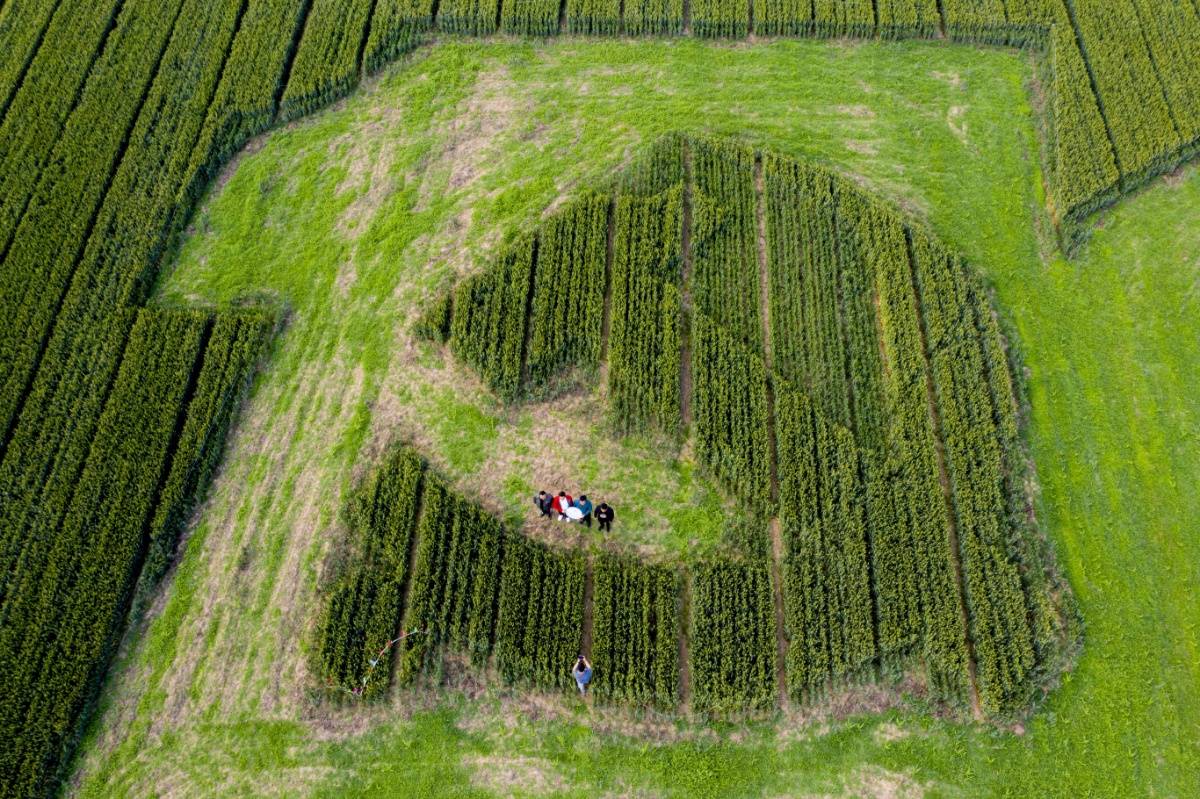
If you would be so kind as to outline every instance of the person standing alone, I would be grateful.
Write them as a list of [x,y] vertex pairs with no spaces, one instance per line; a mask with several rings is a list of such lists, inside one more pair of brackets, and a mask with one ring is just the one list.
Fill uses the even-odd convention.
[[572,669],[572,675],[576,682],[581,695],[586,695],[587,687],[591,680],[592,676],[592,667],[587,658],[580,654],[577,659]]
[[611,527],[612,523],[615,518],[615,511],[606,503],[602,501],[595,511],[595,517],[599,524],[600,531],[605,532],[611,532]]

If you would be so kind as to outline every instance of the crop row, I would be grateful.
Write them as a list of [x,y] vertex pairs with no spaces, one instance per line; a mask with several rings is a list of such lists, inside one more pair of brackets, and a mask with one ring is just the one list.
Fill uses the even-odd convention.
[[[879,504],[870,506],[873,553],[882,550],[876,558],[898,555],[889,565],[894,569],[876,575],[878,597],[889,596],[899,599],[900,607],[913,604],[902,592],[904,586],[919,585],[922,614],[921,654],[936,690],[944,697],[966,700],[970,694],[967,635],[964,626],[963,602],[955,570],[952,518],[941,484],[933,401],[929,389],[920,314],[913,288],[906,229],[896,213],[874,204],[867,209],[867,222],[862,229],[866,268],[873,277],[879,305],[880,342],[884,360],[886,416],[888,420],[887,448],[874,459],[876,469],[883,468],[868,479]],[[911,620],[892,613],[877,599],[881,614],[880,640],[905,640],[911,627]]]
[[502,525],[483,509],[449,489],[439,478],[432,474],[427,476],[421,517],[418,526],[411,588],[404,617],[404,629],[410,632],[398,673],[401,684],[411,682],[423,668],[430,664],[430,653],[441,647],[449,647],[467,653],[477,665],[486,660],[490,652],[500,586],[500,561],[507,544]]
[[450,306],[443,299],[434,303],[433,316],[421,319],[421,326],[428,338],[441,339],[448,325],[451,346],[459,357],[476,368],[502,397],[511,399],[545,390],[579,371],[595,369],[600,357],[604,304],[609,198],[591,193],[561,209],[538,229],[535,235],[520,238],[505,248],[493,268],[459,285]]
[[753,150],[728,141],[696,138],[690,150],[692,186],[692,291],[696,308],[754,352],[763,352],[757,245],[755,174],[755,154]]
[[691,573],[692,605],[690,639],[692,702],[697,710],[723,712],[750,708],[767,708],[774,702],[777,692],[775,672],[776,636],[770,575],[764,564],[715,561],[696,564]]
[[[69,284],[91,223],[121,154],[122,143],[140,110],[140,100],[153,79],[182,0],[167,6],[146,0],[126,5],[117,27],[109,36],[107,45],[34,187],[25,212],[13,233],[0,277],[0,296],[5,324],[0,329],[0,431],[11,431],[53,325],[64,318],[57,307]],[[95,336],[96,330],[80,331]]]
[[345,94],[357,83],[362,53],[373,4],[373,0],[312,0],[286,89],[283,94],[279,110],[280,119],[289,120],[303,116]]
[[[772,482],[779,485],[778,505],[787,544],[784,590],[786,625],[794,643],[787,662],[790,691],[800,698],[883,665],[889,672],[923,661],[938,695],[964,702],[976,688],[987,713],[1003,712],[1022,703],[1039,667],[1053,658],[1058,618],[1046,591],[1044,562],[1021,510],[1025,488],[1012,379],[998,325],[979,281],[921,232],[908,228],[895,211],[827,172],[770,155],[761,159],[771,333],[778,374],[769,374],[761,354],[731,331],[760,325],[757,308],[737,312],[736,291],[748,281],[758,287],[757,258],[705,259],[729,236],[754,249],[756,235],[734,237],[733,220],[756,221],[755,153],[691,140],[653,148],[646,164],[634,165],[632,181],[656,184],[648,175],[675,175],[673,163],[682,152],[683,173],[694,178],[689,230],[677,232],[676,189],[647,197],[620,194],[615,202],[610,386],[614,414],[629,430],[658,409],[657,373],[676,385],[679,349],[660,350],[658,341],[689,337],[695,455],[728,491],[754,512],[773,509]],[[669,256],[678,238],[691,237],[696,262],[691,287],[704,302],[725,309],[722,325],[698,307],[685,314],[672,302],[679,269]],[[999,581],[1008,617],[975,595],[988,592],[989,581]],[[651,257],[631,267],[628,240]],[[663,291],[671,291],[669,313],[656,314]],[[679,422],[675,394],[662,419]],[[971,684],[969,658],[974,644],[978,682]],[[1016,619],[1026,608],[1032,622],[1023,631]],[[645,222],[630,221],[643,208]]]
[[[849,389],[845,365],[851,343],[843,341],[840,283],[842,270],[838,237],[836,183],[830,174],[778,158],[764,161],[764,211],[767,221],[769,293],[773,366],[782,377],[804,387],[825,417],[847,427],[851,425]],[[875,331],[872,319],[866,332],[873,340]],[[860,347],[870,347],[856,339]]]
[[44,793],[55,777],[59,756],[74,745],[83,709],[94,694],[119,639],[148,546],[164,551],[172,547],[180,525],[210,477],[233,406],[271,322],[269,316],[254,314],[213,321],[203,313],[145,311],[125,314],[132,323],[112,388],[85,453],[64,513],[51,527],[40,520],[36,535],[5,543],[3,625],[0,629],[0,672],[7,688],[0,700],[0,738],[7,742],[0,757],[0,796],[23,796]]
[[570,668],[580,650],[583,613],[585,566],[582,555],[574,552],[560,553],[518,534],[506,537],[495,639],[496,664],[502,677],[510,683],[548,688],[573,688]]
[[789,693],[798,698],[817,694],[830,680],[843,680],[861,674],[872,666],[876,653],[870,574],[868,562],[865,505],[866,494],[858,449],[848,429],[825,421],[801,392],[780,389],[776,398],[781,521],[787,547],[784,589],[786,624],[791,642],[787,657]]
[[568,686],[570,666],[580,645],[585,564],[582,555],[557,552],[506,530],[503,524],[475,503],[455,492],[410,449],[398,449],[355,495],[348,518],[357,535],[343,569],[328,594],[317,654],[326,681],[368,697],[382,693],[390,685],[394,652],[401,652],[394,673],[399,684],[410,684],[423,673],[438,674],[446,652],[462,653],[477,668],[485,668],[493,654],[499,674],[510,683],[551,688]]
[[368,72],[375,72],[391,61],[418,45],[420,34],[432,27],[434,5],[432,0],[376,0],[367,38],[361,61],[363,69]]
[[389,684],[394,648],[389,644],[397,634],[396,628],[401,615],[408,570],[410,545],[421,496],[424,463],[411,450],[401,449],[389,455],[386,461],[351,498],[347,521],[355,539],[352,551],[343,557],[347,562],[330,594],[318,641],[318,655],[324,677],[331,683],[367,696],[377,694]]
[[668,708],[677,704],[679,695],[679,609],[681,581],[678,569],[643,564],[635,560],[612,555],[601,555],[595,563],[593,602],[593,649],[591,658],[596,676],[592,686],[597,696]]
[[522,391],[528,308],[533,281],[533,271],[536,260],[536,238],[522,237],[506,246],[492,268],[463,282],[456,288],[453,304],[454,313],[451,325],[450,345],[457,356],[475,368],[488,383],[501,397],[511,400],[517,398]]
[[527,368],[530,385],[538,387],[551,383],[561,372],[576,369],[592,371],[599,365],[606,280],[606,251],[609,201],[607,197],[589,194],[574,202],[545,222],[538,232],[538,255],[534,273],[532,302],[530,311]]
[[1034,641],[1029,619],[1033,617],[1019,568],[1021,557],[1009,533],[1004,435],[997,422],[1011,429],[1012,401],[1006,397],[998,408],[989,379],[975,311],[970,302],[961,265],[926,235],[914,234],[912,244],[914,270],[920,290],[933,379],[940,411],[947,466],[954,493],[960,552],[977,669],[980,700],[986,712],[997,712],[1025,701],[1030,687],[1029,674],[1035,666]]
[[768,413],[768,376],[762,358],[697,311],[692,320],[693,417],[697,458],[722,482],[729,491],[751,507],[760,510],[769,508],[771,503],[771,473]]
[[[0,257],[6,251],[50,152],[56,142],[103,44],[120,4],[114,0],[97,3],[86,0],[76,3],[69,0],[60,4],[45,34],[51,41],[71,41],[71,48],[40,48],[30,64],[21,84],[27,89],[16,95],[9,114],[0,113],[3,122],[0,126]],[[35,13],[17,19],[28,21],[36,19]],[[9,14],[6,20],[11,23],[15,15]]]
[[674,433],[680,425],[682,339],[682,297],[679,288],[681,275],[682,185],[647,198],[625,195],[619,196],[614,209],[613,255],[610,279],[610,334],[608,348],[608,386],[611,418],[615,427],[624,432],[652,428]]
[[57,0],[34,0],[21,8],[19,15],[11,8],[4,8],[0,18],[0,117],[4,116],[29,66],[45,37],[53,15],[59,4]]

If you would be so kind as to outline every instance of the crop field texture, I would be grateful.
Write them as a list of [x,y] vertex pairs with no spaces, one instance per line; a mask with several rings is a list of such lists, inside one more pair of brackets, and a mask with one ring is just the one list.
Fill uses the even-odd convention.
[[[1052,505],[1050,525],[1038,526],[1019,419],[1023,373],[1008,374],[1003,334],[981,281],[952,254],[960,251],[996,284],[1028,348],[1048,342],[1029,333],[1000,248],[945,220],[993,210],[967,188],[999,173],[984,168],[969,119],[981,105],[1007,103],[1024,172],[1006,176],[1016,198],[1037,197],[1007,222],[1077,245],[1092,215],[1193,157],[1200,139],[1196,60],[1200,13],[1195,0],[1012,0],[924,2],[404,2],[392,0],[7,0],[0,2],[0,669],[0,796],[42,795],[68,779],[123,633],[164,612],[154,586],[176,560],[176,544],[211,479],[250,376],[299,297],[330,288],[351,307],[367,286],[353,265],[359,257],[390,258],[433,230],[360,228],[350,207],[337,270],[313,270],[302,293],[263,283],[151,300],[192,232],[199,202],[228,161],[257,135],[335,103],[373,71],[427,42],[450,51],[433,87],[409,87],[404,113],[437,120],[464,148],[437,194],[399,194],[390,169],[363,202],[398,202],[432,214],[447,213],[489,149],[461,125],[507,115],[513,95],[491,107],[470,45],[440,39],[445,33],[530,35],[490,77],[502,86],[552,48],[581,48],[637,76],[629,100],[575,117],[582,129],[606,114],[619,126],[585,142],[592,160],[557,152],[556,174],[574,177],[569,188],[532,161],[474,208],[454,207],[459,230],[522,231],[496,248],[470,239],[498,268],[463,276],[453,297],[423,284],[425,335],[444,339],[502,400],[557,400],[583,376],[604,370],[604,434],[581,430],[570,445],[606,454],[607,464],[655,473],[629,496],[666,486],[672,501],[632,503],[630,516],[670,522],[675,550],[712,545],[744,507],[781,525],[782,569],[739,563],[755,585],[810,585],[794,554],[809,551],[846,581],[832,610],[785,600],[787,694],[806,701],[859,673],[863,664],[894,677],[920,661],[936,695],[993,718],[1026,706],[1063,666],[1062,594],[1042,539],[1097,507]],[[385,569],[419,601],[404,610],[441,631],[397,648],[399,677],[427,675],[429,650],[482,647],[474,605],[446,606],[447,593],[492,573],[489,563],[416,559],[403,568],[369,533],[380,522],[364,511],[352,526],[373,556],[340,584],[345,623],[366,637],[396,598],[360,592]],[[574,620],[584,562],[549,560],[541,543],[512,534],[500,546],[509,573],[547,582],[537,598],[497,584],[493,659],[513,680],[535,688],[562,685],[548,664],[572,645],[530,637],[529,619]],[[1173,432],[1152,431],[1132,446],[1139,479],[1170,457],[1168,500],[1118,503],[1119,481],[1105,493],[1113,513],[1175,513],[1154,530],[1154,557],[1181,547],[1169,533],[1195,506],[1181,488],[1193,463],[1176,442],[1194,440],[1192,410],[1157,389],[1169,380],[1118,339],[1129,366],[1120,376],[1092,364],[1084,377],[1116,388],[1135,429],[1167,419]],[[341,399],[317,391],[285,413],[356,431],[322,456],[349,457],[386,414],[368,403],[386,372],[385,333],[355,327],[346,339],[317,337],[304,358],[338,363]],[[506,434],[525,440],[573,410],[524,411],[513,434],[502,409],[462,400],[441,384],[420,399],[442,406],[441,424],[405,428],[458,443],[437,456],[458,477],[485,443]],[[275,607],[277,574],[318,570],[316,552],[287,549],[282,538],[246,541],[221,567],[258,592],[241,620],[210,628],[208,646],[223,646]],[[748,135],[752,143],[706,157],[701,136],[676,167],[668,157],[645,174],[604,186],[634,144],[679,129]],[[940,239],[844,190],[845,179],[778,174],[775,151],[791,165],[797,156],[831,157],[933,222]],[[268,480],[283,498],[329,489],[302,526],[338,524],[332,504],[349,479],[277,473],[280,458],[261,455],[246,485]],[[989,72],[988,91],[939,109],[938,130],[960,139],[949,162],[919,139],[934,91],[961,92],[968,64]],[[884,109],[870,81],[835,68],[815,53],[835,53],[868,71],[918,62],[921,80]],[[762,42],[706,45],[691,39],[771,36],[878,39],[927,38],[1028,48],[1032,56],[930,43]],[[1046,418],[1072,425],[1031,362],[1032,461],[1050,449]],[[447,499],[451,544],[480,552],[493,522]],[[640,51],[708,77],[721,106],[702,103],[669,72],[637,73]],[[752,68],[738,96],[713,67],[759,47],[776,85],[756,84]],[[1041,476],[1044,493],[1080,480],[1126,441],[1073,439],[1089,456],[1064,475]],[[263,210],[278,191],[307,190],[313,174],[265,176],[242,208]],[[784,77],[772,60],[785,51],[831,72],[836,88]],[[1163,655],[1169,672],[1194,640],[1194,624],[1169,608],[1154,619],[1180,628]],[[848,141],[795,111],[838,110],[843,128],[866,131],[886,120],[887,134]],[[325,668],[345,681],[362,680],[362,653],[330,645]],[[542,79],[570,89],[577,110],[609,76],[562,73]],[[1194,332],[1173,315],[1146,335],[1180,342],[1168,361],[1187,355]],[[395,159],[417,176],[434,146],[416,133]],[[681,37],[668,41],[542,41],[561,33]],[[271,273],[276,264],[243,257],[224,285]],[[498,463],[503,507],[533,487]],[[229,510],[239,525],[279,523],[266,505]],[[1175,682],[1121,660],[1156,695],[1176,692]],[[591,294],[545,297],[550,280],[586,280]],[[810,443],[837,472],[814,474],[794,451]],[[364,177],[351,168],[317,200],[347,210],[338,190]],[[851,613],[853,625],[807,636],[823,613]],[[525,140],[531,154],[560,132],[552,115]],[[749,589],[719,606],[753,614],[764,591]],[[816,270],[794,297],[780,291],[790,269]],[[533,362],[515,326],[541,319]],[[1187,283],[1163,302],[1180,314],[1195,296]],[[1181,744],[1163,755],[1172,774],[1194,751]],[[914,607],[914,586],[954,587]],[[863,568],[875,594],[870,625],[863,614]],[[1167,723],[1194,730],[1189,699]],[[695,439],[668,468],[655,453]],[[430,257],[444,268],[463,253],[450,244]],[[693,101],[678,105],[655,86],[676,86]],[[796,107],[786,112],[771,99],[791,86]],[[1050,263],[1028,234],[1018,252]],[[1081,369],[1076,360],[1055,357],[1043,369]],[[369,363],[343,356],[368,339]],[[255,646],[241,651],[246,663],[273,657]],[[1165,253],[1187,275],[1187,248]],[[409,414],[419,403],[399,398],[389,410]],[[948,549],[960,562],[948,572],[937,552]],[[762,99],[761,120],[737,98]],[[529,219],[560,200],[545,226]],[[824,133],[803,144],[783,130]],[[937,191],[911,188],[933,172]],[[188,661],[201,681],[212,661]],[[1093,415],[1117,405],[1090,398]],[[635,117],[650,97],[652,123]],[[1095,260],[1122,261],[1090,244]],[[177,708],[204,695],[183,690]],[[963,638],[950,641],[955,609]],[[562,479],[561,464],[537,479]],[[348,140],[318,146],[345,153]]]
[[[549,326],[564,340],[590,342],[581,364],[595,369],[597,351],[614,353],[607,370],[610,398],[668,396],[677,407],[682,373],[692,373],[690,404],[697,460],[752,514],[780,517],[784,545],[782,594],[788,691],[796,700],[823,695],[833,685],[919,661],[937,695],[994,716],[1023,706],[1072,642],[1065,603],[1036,528],[1020,511],[1030,503],[1010,361],[993,310],[977,276],[924,231],[831,172],[717,139],[672,136],[658,142],[616,182],[610,231],[604,227],[603,197],[567,205],[482,272],[453,292],[450,348],[466,362],[489,368],[480,375],[505,401],[545,391],[544,348],[532,346]],[[751,665],[723,662],[760,646],[708,638],[707,620],[727,616],[717,627],[752,631],[771,619],[769,579],[761,567],[739,577],[724,565],[705,566],[697,575],[695,699],[698,706],[761,705],[775,693],[773,630]],[[557,313],[549,296],[564,295],[563,286],[611,286],[611,346],[595,339],[601,298],[590,313]],[[563,281],[562,229],[570,228],[591,277]],[[659,210],[642,229],[627,230],[621,209],[657,189]],[[659,399],[648,407],[671,431],[686,428]],[[656,257],[632,259],[619,253],[630,241]],[[612,279],[604,278],[604,242],[612,240]],[[620,401],[621,415],[637,418],[638,402]],[[676,299],[683,294],[695,302],[686,315]]]

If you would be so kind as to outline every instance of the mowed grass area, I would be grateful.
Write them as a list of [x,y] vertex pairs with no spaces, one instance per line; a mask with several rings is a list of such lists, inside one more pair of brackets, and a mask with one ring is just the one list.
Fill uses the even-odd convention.
[[[292,317],[261,376],[177,571],[148,623],[127,643],[73,780],[78,795],[661,796],[921,795],[932,796],[1191,796],[1200,770],[1200,632],[1194,590],[1199,583],[1200,441],[1200,230],[1200,173],[1193,169],[1118,206],[1077,259],[1066,263],[1038,233],[1045,228],[1027,59],[1012,52],[931,44],[780,42],[760,46],[566,41],[550,43],[444,43],[395,68],[343,105],[257,142],[205,202],[157,300],[220,303],[260,294],[288,304]],[[330,702],[305,669],[322,562],[343,533],[338,517],[346,491],[393,438],[411,439],[461,486],[507,516],[522,518],[533,486],[578,481],[595,494],[619,498],[621,541],[671,559],[718,545],[729,510],[692,465],[649,442],[613,443],[603,428],[604,397],[590,390],[544,405],[506,410],[434,348],[413,343],[407,329],[424,299],[454,276],[480,268],[505,231],[530,225],[554,200],[608,176],[641,144],[673,128],[727,134],[843,169],[921,217],[991,279],[1029,370],[1030,441],[1042,484],[1038,510],[1080,604],[1087,636],[1079,664],[1020,734],[935,719],[918,708],[840,719],[783,718],[742,724],[666,719],[488,688],[462,693],[403,692],[375,707]]]

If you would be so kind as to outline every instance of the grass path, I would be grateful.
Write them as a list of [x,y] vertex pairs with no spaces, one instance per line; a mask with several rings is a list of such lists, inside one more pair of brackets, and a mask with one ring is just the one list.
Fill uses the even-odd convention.
[[[256,387],[211,495],[152,619],[124,649],[77,770],[78,795],[494,796],[501,795],[724,796],[906,792],[938,796],[1184,796],[1200,771],[1200,648],[1194,591],[1199,582],[1200,450],[1200,229],[1200,172],[1194,170],[1120,204],[1073,263],[1048,254],[1034,126],[1025,88],[1030,65],[1016,53],[925,43],[784,42],[719,46],[696,42],[446,43],[387,73],[339,107],[259,141],[205,203],[158,293],[159,302],[227,300],[263,292],[288,304],[291,319]],[[602,708],[587,712],[571,698],[508,695],[490,688],[441,696],[401,694],[385,706],[340,708],[322,700],[304,666],[322,562],[341,532],[338,516],[345,491],[394,437],[410,437],[462,486],[508,516],[524,514],[535,486],[578,479],[593,494],[621,498],[618,532],[627,544],[668,557],[717,545],[727,509],[687,459],[664,460],[650,442],[614,443],[602,429],[603,396],[592,393],[510,412],[406,332],[422,301],[453,277],[478,267],[506,230],[530,224],[556,199],[611,173],[638,146],[673,128],[739,136],[788,155],[812,157],[853,174],[921,218],[990,277],[1029,368],[1030,439],[1042,486],[1038,508],[1083,610],[1087,642],[1078,666],[1021,735],[948,723],[910,709],[823,723],[795,706],[776,722],[703,725]]]

